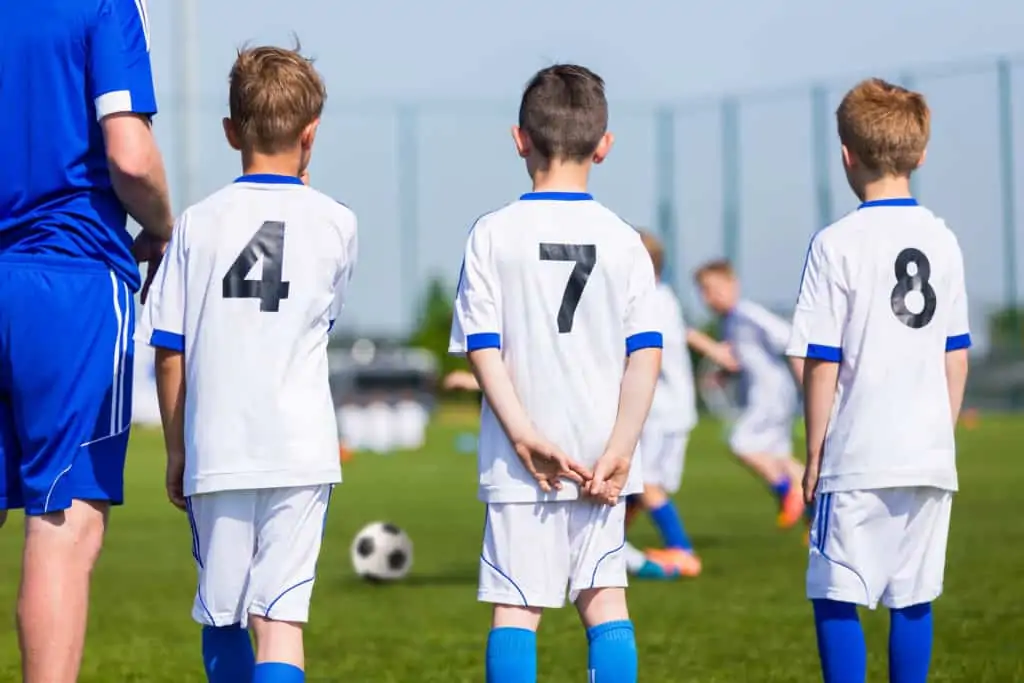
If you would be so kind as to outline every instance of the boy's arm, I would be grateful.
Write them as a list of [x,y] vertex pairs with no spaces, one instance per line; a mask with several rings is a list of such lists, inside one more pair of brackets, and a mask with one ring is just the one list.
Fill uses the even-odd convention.
[[169,499],[177,508],[185,510],[186,504],[183,487],[183,480],[185,456],[184,418],[185,394],[184,353],[163,348],[156,348],[156,383],[167,457],[167,477],[166,486]]
[[969,328],[968,307],[962,255],[957,244],[954,262],[954,267],[952,313],[950,320],[950,326],[947,331],[945,364],[947,383],[951,414],[954,426],[957,423],[963,402],[968,372],[968,350],[972,344]]
[[686,334],[687,345],[698,353],[708,358],[728,371],[733,372],[738,370],[739,366],[728,344],[719,342],[700,330],[688,327]]
[[804,500],[809,503],[813,500],[820,470],[825,438],[834,403],[840,363],[815,359],[806,359],[803,376],[804,408],[807,458],[804,481]]
[[947,352],[945,358],[945,366],[947,382],[947,389],[949,398],[951,414],[954,426],[958,421],[963,402],[968,372],[968,352],[966,348]]

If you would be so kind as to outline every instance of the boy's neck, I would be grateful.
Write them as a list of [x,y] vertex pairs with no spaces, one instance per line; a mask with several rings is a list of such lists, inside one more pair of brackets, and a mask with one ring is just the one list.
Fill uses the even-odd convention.
[[907,198],[912,196],[909,176],[884,176],[867,182],[863,188],[862,201],[867,202],[888,199]]
[[545,167],[536,169],[532,174],[533,192],[552,191],[588,192],[587,184],[591,164],[587,162],[583,163],[552,161],[547,163]]
[[260,174],[290,176],[298,177],[301,171],[301,150],[298,148],[274,154],[265,154],[251,150],[242,152],[243,175],[253,175]]

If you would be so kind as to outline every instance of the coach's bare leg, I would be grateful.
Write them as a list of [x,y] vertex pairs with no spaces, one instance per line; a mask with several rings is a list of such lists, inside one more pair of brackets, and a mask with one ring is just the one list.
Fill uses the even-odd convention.
[[249,625],[256,639],[256,664],[273,662],[287,664],[297,667],[304,670],[303,624],[284,621],[277,621],[254,615],[249,615]]
[[22,576],[17,609],[18,630],[22,656],[23,679],[25,683],[76,683],[82,657],[87,622],[90,579],[92,570],[101,550],[109,507],[107,503],[75,500],[68,510],[37,516],[26,516]]

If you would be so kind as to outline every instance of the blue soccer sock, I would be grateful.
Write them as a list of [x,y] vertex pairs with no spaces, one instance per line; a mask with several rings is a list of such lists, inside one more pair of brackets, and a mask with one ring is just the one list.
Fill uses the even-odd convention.
[[890,683],[926,683],[928,676],[932,649],[933,623],[931,604],[926,603],[890,611],[889,664]]
[[300,668],[291,664],[279,662],[264,662],[256,665],[252,679],[252,683],[304,683],[305,679],[304,671]]
[[779,500],[781,503],[787,497],[791,489],[791,483],[790,478],[786,477],[770,485],[774,494]]
[[814,600],[813,605],[819,653],[824,683],[865,683],[866,678],[867,656],[865,638],[859,619],[856,605],[829,600]]
[[677,549],[692,550],[692,543],[685,531],[682,520],[673,502],[669,499],[661,506],[650,511],[650,516],[660,533],[665,547]]
[[527,629],[504,627],[491,629],[488,639],[486,657],[486,683],[537,683],[537,647],[536,632]]
[[204,626],[202,630],[202,649],[205,670],[209,683],[233,683],[252,680],[255,660],[252,644],[248,631],[236,624],[228,627]]
[[591,683],[636,683],[638,679],[638,656],[633,625],[627,620],[607,622],[587,629],[589,645],[588,663]]

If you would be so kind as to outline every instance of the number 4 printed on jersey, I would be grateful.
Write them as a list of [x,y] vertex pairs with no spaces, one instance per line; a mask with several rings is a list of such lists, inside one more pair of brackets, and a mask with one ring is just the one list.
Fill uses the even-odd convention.
[[[238,298],[247,298],[260,299],[260,312],[279,312],[280,301],[289,297],[289,283],[283,281],[283,256],[285,229],[285,223],[278,221],[266,221],[259,229],[242,250],[225,275],[222,282],[222,296],[227,299]],[[262,257],[262,275],[260,279],[246,279],[250,272]]]

